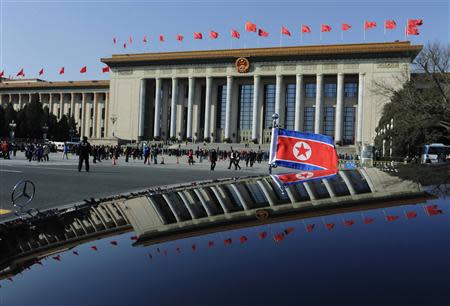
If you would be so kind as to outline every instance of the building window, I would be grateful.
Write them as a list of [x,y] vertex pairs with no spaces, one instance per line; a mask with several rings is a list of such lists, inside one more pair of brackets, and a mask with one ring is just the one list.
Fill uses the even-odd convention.
[[344,91],[345,97],[354,98],[352,97],[357,97],[358,86],[357,83],[345,83],[344,86]]
[[90,109],[90,118],[93,119],[94,113],[94,109],[92,106]]
[[101,111],[101,117],[104,121],[105,117],[105,108],[103,107]]
[[218,86],[217,105],[216,120],[216,128],[220,129],[224,129],[225,127],[226,102],[227,88],[227,86],[226,85],[220,85],[222,86]]
[[272,128],[272,116],[275,112],[275,102],[276,88],[275,84],[268,84],[264,86],[264,125],[263,129],[268,129]]
[[313,133],[314,131],[314,124],[315,112],[315,108],[313,107],[305,107],[304,112],[304,124],[303,131]]
[[324,89],[324,93],[325,97],[331,98],[335,98],[336,96],[336,88],[337,88],[335,83],[325,83]]
[[308,98],[315,98],[316,96],[316,83],[306,83],[305,86],[305,96]]
[[344,107],[344,120],[343,139],[343,143],[346,144],[354,144],[355,142],[355,108],[353,107]]
[[246,130],[251,129],[252,125],[252,117],[253,95],[253,85],[240,85],[239,88],[239,130]]
[[324,133],[325,135],[330,136],[334,138],[335,124],[334,126],[335,120],[335,108],[333,107],[325,107],[324,110],[324,116],[323,121]]
[[81,120],[82,116],[82,110],[83,112],[82,107],[80,107],[79,110],[79,118],[77,118]]
[[285,128],[293,130],[295,125],[295,104],[296,88],[296,84],[287,84],[286,90],[285,113],[286,114],[285,119]]

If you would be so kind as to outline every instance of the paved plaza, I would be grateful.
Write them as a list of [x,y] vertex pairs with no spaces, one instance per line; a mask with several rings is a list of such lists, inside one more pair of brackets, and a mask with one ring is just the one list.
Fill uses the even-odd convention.
[[[118,165],[113,166],[110,159],[94,165],[90,157],[91,168],[89,173],[77,171],[78,156],[69,156],[69,160],[62,160],[62,153],[51,153],[49,162],[39,162],[26,160],[23,153],[18,152],[17,156],[10,160],[0,160],[0,215],[5,216],[7,212],[13,209],[11,203],[11,193],[14,185],[19,181],[25,179],[30,180],[36,184],[36,195],[31,206],[40,209],[82,201],[91,197],[98,198],[156,186],[160,186],[212,179],[232,177],[258,175],[267,173],[267,163],[255,164],[253,168],[246,168],[243,160],[240,164],[243,170],[228,170],[228,161],[218,161],[215,171],[209,171],[210,164],[208,160],[201,162],[197,159],[195,164],[191,166],[188,165],[186,156],[180,157],[178,165],[174,156],[163,156],[165,164],[158,164],[144,165],[142,160],[131,160],[127,164],[124,158],[119,158]],[[157,162],[161,162],[161,155]]]

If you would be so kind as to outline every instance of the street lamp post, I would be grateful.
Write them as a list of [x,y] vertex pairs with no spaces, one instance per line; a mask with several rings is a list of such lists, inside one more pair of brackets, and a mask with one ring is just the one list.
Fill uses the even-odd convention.
[[44,143],[47,138],[47,135],[49,127],[48,127],[46,123],[45,123],[43,127],[42,126],[43,135]]
[[[278,113],[274,113],[272,116],[273,121],[272,122],[272,137],[274,137],[275,129],[278,128],[278,121],[279,117]],[[269,160],[269,174],[273,173],[272,172],[272,168],[277,166],[271,163],[271,160]],[[271,140],[271,145],[270,152],[272,152],[272,146],[273,144]]]
[[13,119],[10,124],[9,122],[10,134],[10,141],[13,142],[15,141],[15,130],[17,125]]
[[70,128],[69,131],[70,141],[73,142],[73,136],[75,132],[76,131],[72,128]]
[[113,126],[112,136],[114,137],[115,135],[115,124],[117,120],[117,116],[116,114],[112,114],[110,118],[111,121]]

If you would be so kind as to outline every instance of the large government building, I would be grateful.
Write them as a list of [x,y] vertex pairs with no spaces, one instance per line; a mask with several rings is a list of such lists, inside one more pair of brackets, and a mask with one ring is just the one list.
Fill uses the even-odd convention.
[[410,76],[410,64],[423,47],[409,42],[378,43],[218,50],[114,55],[100,60],[111,68],[111,81],[54,82],[13,80],[0,82],[0,100],[2,104],[11,103],[19,109],[35,95],[56,115],[74,114],[80,133],[97,140],[119,140],[126,141],[179,139],[183,140],[225,142],[256,142],[262,144],[270,142],[272,114],[276,112],[280,115],[279,125],[286,128],[329,135],[340,145],[372,144],[375,137],[375,130],[383,107],[389,99],[376,90],[376,83],[387,83],[394,87],[400,87]]

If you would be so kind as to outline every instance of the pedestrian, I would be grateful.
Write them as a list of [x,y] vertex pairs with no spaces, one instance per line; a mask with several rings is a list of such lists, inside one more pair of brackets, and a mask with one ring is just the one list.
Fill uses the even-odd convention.
[[84,136],[78,147],[79,152],[79,156],[78,171],[80,172],[82,168],[83,162],[85,163],[85,168],[86,172],[89,172],[89,156],[92,152],[91,146],[89,142],[87,140],[89,139],[85,136]]
[[229,164],[228,169],[231,169],[231,167],[234,163],[234,157],[235,155],[233,149],[229,155],[228,153],[229,159]]
[[240,153],[238,151],[234,151],[233,155],[233,159],[235,167],[235,169],[236,171],[239,167],[239,171],[241,168],[239,164],[240,160]]
[[192,149],[191,148],[188,152],[188,163],[189,165],[193,165],[194,164],[194,160],[193,157],[194,153]]
[[63,160],[64,158],[68,159],[68,150],[69,152],[68,144],[66,143],[64,143],[63,150]]
[[212,149],[210,155],[211,168],[209,169],[212,171],[214,171],[216,165],[217,157],[217,153],[215,149]]
[[150,157],[150,148],[146,145],[144,144],[143,152],[144,158],[144,164],[150,164],[149,155]]

